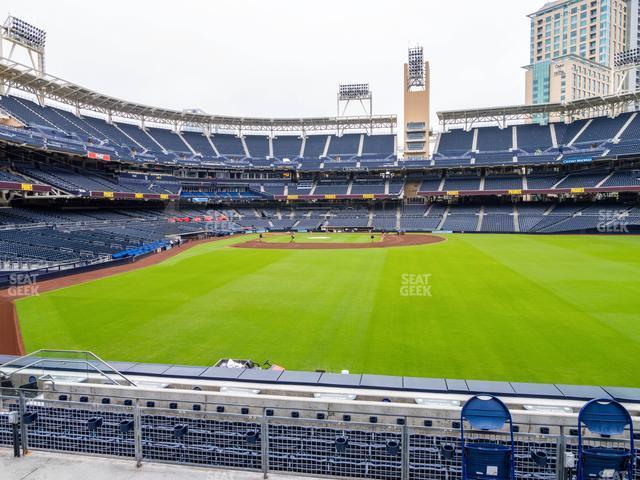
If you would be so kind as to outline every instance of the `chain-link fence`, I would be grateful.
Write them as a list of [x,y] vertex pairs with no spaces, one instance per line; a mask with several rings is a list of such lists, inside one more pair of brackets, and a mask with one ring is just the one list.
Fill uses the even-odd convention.
[[189,464],[249,470],[260,470],[262,454],[260,441],[261,433],[260,417],[173,410],[140,408],[141,457],[145,461]]
[[267,450],[269,470],[288,473],[304,474],[314,476],[324,475],[333,477],[368,478],[387,480],[400,480],[402,476],[402,467],[403,454],[401,450],[403,429],[395,425],[350,423],[308,419],[300,420],[277,418],[267,420],[268,442]]
[[[619,449],[624,449],[629,450],[629,439],[613,438],[604,435],[597,437],[583,437],[583,445],[586,447],[601,447]],[[574,457],[577,456],[578,448],[578,440],[577,436],[569,435],[567,439],[565,446],[568,453]],[[636,467],[634,470],[633,480],[640,480],[640,468]],[[640,455],[640,448],[637,447],[637,439],[636,441],[635,456],[637,459]]]
[[134,413],[132,407],[46,400],[27,401],[24,408],[23,423],[28,422],[26,426],[28,447],[35,449],[118,457],[134,457]]
[[[330,420],[328,415],[305,412],[298,418],[273,416],[273,409],[265,408],[259,413],[227,413],[218,405],[201,405],[199,410],[185,410],[148,406],[66,401],[64,394],[57,400],[25,397],[21,391],[0,394],[0,446],[11,447],[14,437],[10,414],[17,411],[20,419],[20,442],[24,451],[28,449],[131,459],[139,462],[158,462],[246,470],[266,473],[273,472],[302,475],[383,480],[458,480],[462,477],[460,429],[416,425],[433,424],[417,418],[394,418],[394,424],[372,417],[368,423],[360,421]],[[577,430],[562,427],[557,434],[514,433],[516,480],[572,480],[576,471],[567,459],[577,452]],[[466,442],[489,442],[510,445],[509,432],[464,431]],[[617,438],[589,437],[584,440],[588,445],[628,448],[628,441]],[[640,480],[637,469],[633,480]]]
[[[409,439],[409,478],[418,480],[435,479],[449,480],[461,478],[462,466],[460,431],[456,429],[446,429],[413,427]],[[525,434],[515,433],[514,438],[515,455],[514,462],[516,479],[529,479],[550,480],[563,477],[558,460],[561,450],[561,440],[559,436],[536,434]],[[510,445],[510,438],[508,432],[486,432],[466,431],[465,438],[467,443],[482,442],[489,442],[505,445]]]

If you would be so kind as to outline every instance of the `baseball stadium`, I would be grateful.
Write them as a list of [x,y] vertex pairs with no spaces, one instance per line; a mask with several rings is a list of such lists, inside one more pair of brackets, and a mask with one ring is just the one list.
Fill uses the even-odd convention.
[[[46,26],[9,14],[0,29],[0,479],[131,478],[278,478],[282,476],[400,480],[639,480],[640,396],[640,11],[637,0],[556,0],[529,14],[530,64],[524,67],[524,104],[432,111],[432,73],[428,49],[412,44],[386,70],[402,89],[403,105],[396,113],[375,114],[370,83],[338,83],[335,92],[336,116],[236,116],[155,105],[119,98],[54,75],[45,61]],[[118,59],[103,58],[107,80]]]

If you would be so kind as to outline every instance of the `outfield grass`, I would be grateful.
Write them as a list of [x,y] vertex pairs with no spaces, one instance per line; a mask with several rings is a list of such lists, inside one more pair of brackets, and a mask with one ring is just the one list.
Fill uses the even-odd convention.
[[[371,233],[342,233],[338,234],[328,233],[295,233],[295,243],[372,243]],[[291,240],[291,234],[285,233],[271,233],[263,235],[263,241],[271,243],[289,243]],[[381,241],[381,234],[373,234],[374,238],[373,241],[377,242]]]
[[[424,246],[358,250],[259,250],[227,248],[229,244],[247,239],[231,239],[198,246],[155,266],[21,300],[17,304],[27,348],[88,349],[109,360],[209,365],[226,356],[270,361],[292,369],[317,369],[437,377],[631,386],[640,387],[640,237],[485,235],[450,235],[445,242]],[[427,273],[432,296],[402,296],[403,280],[409,279],[419,288],[421,276]]]

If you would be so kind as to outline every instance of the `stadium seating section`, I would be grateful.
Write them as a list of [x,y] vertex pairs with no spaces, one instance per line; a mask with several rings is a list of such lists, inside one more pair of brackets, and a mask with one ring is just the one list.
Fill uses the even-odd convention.
[[[152,400],[140,409],[140,417],[135,417],[132,408],[118,404],[110,405],[110,398],[104,398],[102,404],[87,404],[86,397],[80,402],[69,402],[66,407],[62,401],[28,402],[25,417],[36,419],[24,427],[30,448],[36,450],[133,459],[135,455],[135,428],[139,426],[141,434],[141,456],[143,461],[259,471],[263,468],[263,458],[267,459],[269,471],[301,475],[388,480],[400,480],[403,476],[403,451],[408,456],[406,466],[410,478],[420,480],[459,476],[461,460],[459,449],[455,448],[450,458],[440,454],[444,446],[459,443],[458,430],[415,427],[404,437],[401,424],[388,423],[376,425],[378,418],[372,415],[369,423],[355,424],[306,419],[270,417],[266,419],[250,414],[202,413],[195,408],[192,412],[170,408],[157,408]],[[551,435],[517,435],[518,454],[513,478],[520,480],[535,478],[549,480],[556,479],[557,447]],[[0,415],[0,446],[11,446],[11,429],[6,412]],[[537,464],[530,459],[532,451],[544,453],[546,462]],[[490,433],[477,433],[470,437],[476,442],[492,438]],[[8,411],[20,411],[17,403],[8,403]],[[566,446],[567,451],[576,448],[573,443]],[[399,448],[406,441],[406,449]]]
[[[537,233],[622,233],[640,230],[638,195],[640,191],[640,116],[635,112],[563,123],[476,127],[469,130],[453,129],[439,135],[432,157],[424,159],[397,159],[397,137],[390,133],[303,133],[272,134],[214,132],[206,134],[191,127],[177,131],[158,125],[141,126],[119,120],[112,123],[94,113],[79,112],[14,96],[0,96],[0,110],[21,123],[23,127],[0,125],[0,190],[3,194],[0,210],[0,270],[5,272],[104,263],[168,248],[180,238],[263,231],[359,230],[393,232]],[[110,205],[106,199],[128,203]],[[31,192],[40,202],[31,202]]]
[[[240,231],[239,226],[228,220],[213,222],[212,226],[204,223],[205,218],[215,219],[228,218],[224,213],[192,209],[169,213],[158,210],[126,209],[122,210],[106,209],[78,209],[60,210],[12,207],[14,208],[0,208],[0,271],[4,271],[43,268],[65,264],[90,264],[106,262],[123,257],[138,255],[169,246],[168,236],[191,236],[197,234],[224,235]],[[190,219],[176,223],[175,219]]]
[[[309,160],[307,168],[324,169],[346,169],[367,168],[384,165],[395,167],[411,166],[395,158],[396,135],[349,133],[338,135],[309,134],[305,137],[294,135],[265,136],[248,134],[241,137],[227,133],[215,133],[207,137],[201,132],[187,130],[180,132],[158,127],[141,128],[135,125],[119,122],[109,123],[104,119],[88,114],[76,114],[58,107],[41,105],[31,100],[12,96],[0,97],[0,108],[23,124],[24,128],[2,127],[2,138],[31,146],[84,155],[90,152],[126,162],[139,163],[154,162],[171,165],[206,165],[217,160],[223,163],[244,160],[244,165],[260,168],[271,168],[284,160],[300,169]],[[588,161],[598,157],[616,158],[640,153],[640,119],[636,113],[624,113],[614,118],[604,117],[575,121],[569,124],[553,123],[548,125],[528,124],[506,127],[479,127],[467,131],[454,129],[441,134],[432,159],[425,159],[423,165],[435,167],[482,165],[572,163]],[[346,162],[342,165],[330,165],[335,161]]]
[[496,127],[479,127],[466,131],[453,129],[441,134],[433,158],[435,166],[501,165],[508,164],[536,165],[543,164],[565,164],[591,161],[598,158],[617,158],[640,153],[640,119],[635,112],[621,114],[614,118],[604,117],[575,121],[569,124],[553,123],[547,125],[529,124],[510,126],[503,129]]
[[192,208],[172,212],[154,209],[67,209],[58,210],[18,207],[0,208],[0,271],[31,268],[43,268],[61,264],[98,263],[140,254],[168,246],[168,238],[201,234],[222,235],[247,231],[365,230],[390,232],[399,231],[430,231],[520,233],[600,232],[619,233],[640,230],[640,208],[635,204],[569,202],[565,203],[493,204],[449,204],[444,203],[401,205],[395,203],[371,208],[337,206],[329,208],[285,207],[281,205],[232,208],[214,211]]
[[[131,163],[153,163],[192,166],[221,164],[271,168],[285,160],[299,166],[305,163],[301,159],[352,162],[341,165],[337,168],[356,168],[360,162],[396,161],[395,152],[395,135],[385,134],[376,135],[347,133],[340,135],[309,135],[305,138],[295,135],[284,135],[271,138],[265,135],[249,135],[239,136],[227,133],[215,133],[207,137],[201,132],[187,130],[178,132],[166,128],[154,127],[141,128],[132,124],[117,122],[110,123],[93,115],[78,115],[54,106],[43,106],[31,100],[12,96],[2,96],[0,100],[0,109],[23,124],[24,128],[2,127],[0,138],[25,145],[81,155],[95,154],[108,155],[108,159]],[[315,163],[315,168],[322,169],[322,162]]]

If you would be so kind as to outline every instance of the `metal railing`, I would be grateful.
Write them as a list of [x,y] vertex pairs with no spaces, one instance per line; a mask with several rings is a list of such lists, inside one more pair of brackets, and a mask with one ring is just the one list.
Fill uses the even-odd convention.
[[0,377],[5,377],[10,380],[22,371],[31,370],[37,367],[42,368],[43,372],[39,380],[48,381],[55,383],[55,376],[47,372],[51,370],[62,370],[85,371],[88,379],[90,374],[96,374],[105,379],[107,384],[131,386],[136,386],[136,384],[105,361],[90,351],[70,350],[41,349],[5,363],[0,367]]
[[[262,408],[257,412],[227,413],[222,405],[202,404],[192,410],[173,408],[155,408],[152,401],[128,400],[129,404],[91,403],[87,401],[68,401],[64,394],[58,400],[48,399],[44,393],[5,388],[0,390],[0,446],[11,447],[13,439],[9,418],[11,412],[19,412],[21,446],[24,451],[34,450],[130,459],[139,465],[145,462],[199,466],[270,473],[383,480],[459,480],[461,476],[460,429],[432,427],[430,421],[407,417],[395,418],[394,422],[383,418],[368,422],[329,419],[326,412],[299,411],[300,417],[274,416],[274,409]],[[515,479],[520,480],[571,480],[575,474],[574,467],[566,461],[576,452],[576,431],[560,428],[557,434],[515,432]],[[466,441],[509,443],[508,433],[471,431]],[[599,446],[628,447],[628,441],[619,438],[591,437],[587,441]],[[640,479],[637,469],[633,480]]]

